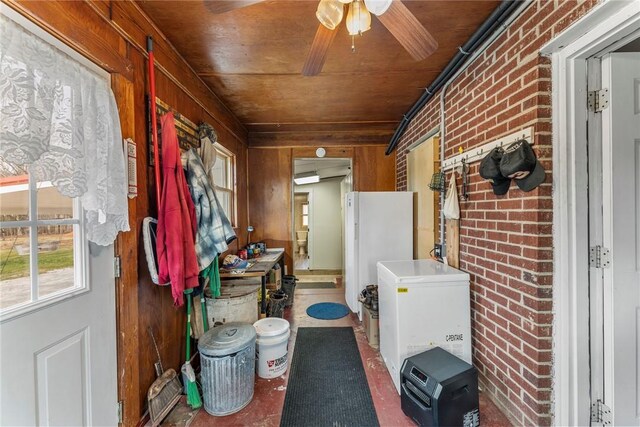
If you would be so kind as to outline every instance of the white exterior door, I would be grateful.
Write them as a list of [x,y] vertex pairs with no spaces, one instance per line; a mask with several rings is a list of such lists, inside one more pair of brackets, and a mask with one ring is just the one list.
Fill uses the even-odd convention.
[[[62,196],[50,181],[37,182],[23,166],[10,164],[0,158],[0,426],[113,426],[118,424],[114,253],[114,246],[102,247],[89,244],[85,237],[83,211],[78,200]],[[109,75],[7,7],[1,6],[0,12],[58,48],[105,79],[105,85],[109,85]]]
[[[613,425],[640,425],[640,53],[613,53],[602,58],[602,87],[608,89],[610,99],[609,106],[602,111],[602,247],[609,250],[610,262],[604,261],[602,271],[602,366],[596,365],[595,389],[603,388],[603,402],[611,409]],[[598,379],[598,372],[602,372],[602,383]],[[592,328],[599,326],[592,322]]]

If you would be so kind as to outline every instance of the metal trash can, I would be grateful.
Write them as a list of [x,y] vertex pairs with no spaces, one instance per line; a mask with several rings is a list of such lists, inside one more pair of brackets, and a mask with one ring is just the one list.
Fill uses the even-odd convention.
[[289,307],[293,305],[294,299],[294,293],[296,285],[297,279],[295,275],[284,275],[282,281],[282,288],[288,296],[284,307]]
[[251,402],[254,394],[255,365],[256,332],[253,325],[239,322],[230,322],[207,331],[200,339],[198,345],[201,363],[201,379],[203,391],[204,410],[208,413],[215,416],[228,415],[239,411]]

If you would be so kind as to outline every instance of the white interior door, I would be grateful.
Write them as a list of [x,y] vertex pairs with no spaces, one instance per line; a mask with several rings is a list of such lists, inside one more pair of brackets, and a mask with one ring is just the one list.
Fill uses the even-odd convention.
[[358,264],[357,241],[358,237],[357,230],[358,227],[359,193],[353,192],[348,192],[345,197],[345,272],[344,276],[345,284],[345,300],[351,311],[358,312],[358,306],[359,304],[357,300],[358,290],[357,284],[358,280]]
[[604,355],[604,402],[612,408],[613,425],[640,425],[640,53],[613,53],[602,58],[602,86],[609,89],[610,105],[602,112],[602,194],[603,198],[602,221],[602,246],[610,250],[610,265],[603,269]]

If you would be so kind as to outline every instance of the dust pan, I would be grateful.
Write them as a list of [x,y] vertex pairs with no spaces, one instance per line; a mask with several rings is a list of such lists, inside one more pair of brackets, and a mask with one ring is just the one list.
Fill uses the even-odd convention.
[[154,427],[158,426],[173,408],[181,398],[182,392],[182,386],[174,369],[170,369],[164,371],[159,350],[151,327],[149,327],[149,333],[153,343],[158,359],[155,366],[157,378],[152,384],[147,393],[148,403],[148,408],[152,425]]
[[183,391],[182,386],[174,369],[167,369],[161,376],[154,381],[148,391],[148,406],[150,415],[151,423],[153,427],[160,425],[161,421],[167,416],[180,399]]

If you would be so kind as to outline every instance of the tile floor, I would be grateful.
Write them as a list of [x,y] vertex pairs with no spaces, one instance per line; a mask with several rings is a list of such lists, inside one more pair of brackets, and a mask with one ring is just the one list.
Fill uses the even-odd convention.
[[[305,289],[295,291],[293,307],[285,310],[285,317],[291,322],[291,337],[289,343],[289,361],[295,349],[295,339],[298,327],[341,326],[350,326],[354,329],[378,418],[381,426],[414,426],[413,422],[404,415],[400,407],[400,398],[395,389],[378,351],[368,345],[363,328],[353,314],[338,320],[317,320],[306,315],[306,307],[318,302],[337,302],[344,303],[344,289]],[[223,417],[215,417],[208,414],[202,408],[189,426],[195,427],[204,426],[262,426],[266,427],[279,426],[288,378],[288,371],[284,376],[269,380],[256,377],[254,397],[250,404],[238,413]],[[490,400],[481,394],[480,403],[481,425],[488,426],[510,426],[509,421]]]

